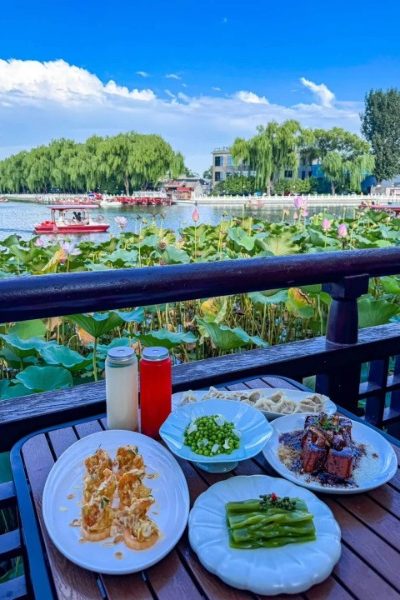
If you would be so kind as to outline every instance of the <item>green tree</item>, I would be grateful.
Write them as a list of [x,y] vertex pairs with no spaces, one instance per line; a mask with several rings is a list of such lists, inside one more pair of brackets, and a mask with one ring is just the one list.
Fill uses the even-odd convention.
[[216,196],[223,195],[247,195],[252,194],[256,191],[255,184],[255,179],[254,177],[237,174],[227,178],[227,179],[216,184],[213,189],[212,195]]
[[0,192],[20,193],[29,192],[41,193],[56,189],[62,192],[83,192],[94,190],[117,193],[124,189],[128,195],[131,189],[145,189],[155,186],[166,174],[175,177],[185,172],[184,158],[181,153],[173,151],[172,147],[158,135],[144,135],[132,132],[109,137],[91,136],[85,143],[79,144],[67,139],[54,140],[47,146],[40,146],[28,152],[21,152],[0,161]]
[[236,164],[240,165],[250,173],[255,171],[255,179],[257,188],[271,193],[271,189],[274,183],[282,178],[286,169],[292,170],[297,169],[299,161],[299,149],[301,142],[302,129],[297,121],[289,120],[281,124],[273,121],[264,126],[259,126],[257,130],[258,134],[249,140],[237,138],[232,146],[231,151]]
[[370,143],[372,147],[375,160],[374,174],[378,181],[392,178],[400,173],[400,90],[393,88],[386,91],[380,90],[371,90],[366,94],[365,101],[365,110],[361,117],[363,134]]

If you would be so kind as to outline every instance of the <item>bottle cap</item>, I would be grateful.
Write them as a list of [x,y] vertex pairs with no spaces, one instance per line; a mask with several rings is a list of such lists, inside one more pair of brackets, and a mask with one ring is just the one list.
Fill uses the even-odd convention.
[[167,348],[161,347],[147,347],[143,349],[142,356],[145,360],[152,361],[159,361],[164,360],[169,357],[169,353]]
[[111,364],[115,365],[119,365],[130,364],[135,357],[135,353],[133,349],[127,346],[117,346],[108,350],[107,357]]

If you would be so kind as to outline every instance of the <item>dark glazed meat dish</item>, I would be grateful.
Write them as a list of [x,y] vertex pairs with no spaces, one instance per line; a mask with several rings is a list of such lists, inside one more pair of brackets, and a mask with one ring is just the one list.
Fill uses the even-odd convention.
[[339,479],[347,479],[351,477],[353,469],[353,462],[355,458],[354,445],[351,436],[351,432],[352,424],[350,419],[336,415],[329,417],[323,413],[316,416],[311,415],[306,417],[304,427],[304,431],[301,440],[301,454],[302,468],[305,473],[314,473],[321,470]]

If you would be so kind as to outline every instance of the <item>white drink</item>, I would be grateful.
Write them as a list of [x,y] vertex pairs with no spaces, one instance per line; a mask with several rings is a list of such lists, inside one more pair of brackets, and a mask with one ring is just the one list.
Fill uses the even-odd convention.
[[113,348],[108,351],[105,368],[106,380],[107,425],[109,429],[122,429],[138,431],[138,370],[137,361],[135,353],[130,347],[123,346]]

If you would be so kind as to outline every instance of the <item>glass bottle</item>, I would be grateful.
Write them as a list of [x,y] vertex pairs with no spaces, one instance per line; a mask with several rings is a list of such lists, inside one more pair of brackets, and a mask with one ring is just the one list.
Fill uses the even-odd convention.
[[109,429],[124,429],[138,431],[138,367],[136,355],[132,348],[125,346],[113,347],[108,351],[105,365],[106,385],[107,425]]
[[159,437],[159,428],[171,412],[172,378],[171,360],[168,350],[162,347],[148,347],[143,350],[142,357],[140,364],[140,397],[141,419],[141,432],[148,436],[155,437]]

